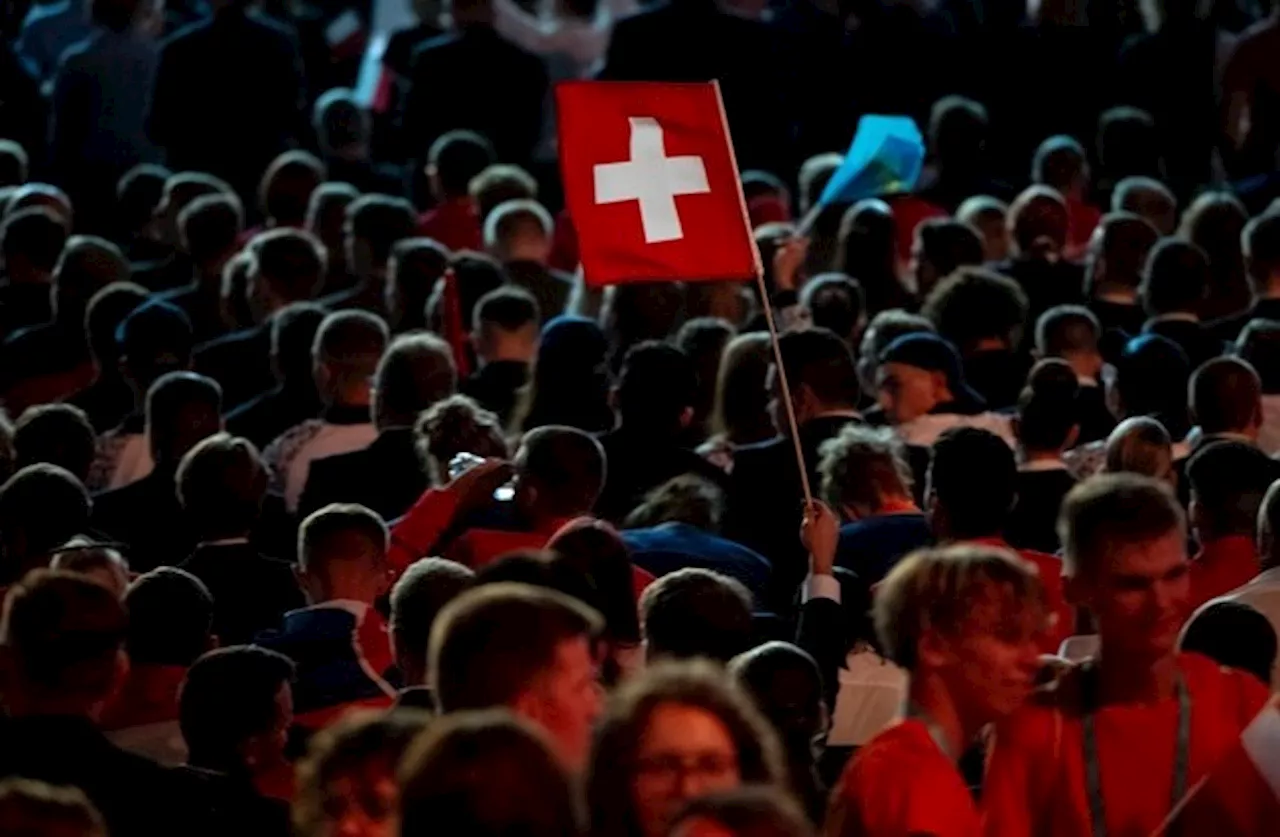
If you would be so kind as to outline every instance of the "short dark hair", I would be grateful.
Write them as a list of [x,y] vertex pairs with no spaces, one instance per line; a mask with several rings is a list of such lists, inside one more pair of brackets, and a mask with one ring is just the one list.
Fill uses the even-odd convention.
[[552,553],[548,562],[554,587],[593,607],[604,619],[603,635],[606,640],[621,643],[640,643],[640,633],[629,550],[617,531],[606,522],[593,518],[580,518],[561,529],[546,546]]
[[1255,319],[1246,324],[1238,336],[1235,346],[1236,355],[1251,365],[1259,373],[1263,394],[1280,394],[1280,322]]
[[132,310],[119,325],[116,334],[121,356],[139,383],[148,386],[167,372],[186,369],[190,365],[194,341],[191,322],[183,310],[168,302],[152,298]]
[[482,224],[497,207],[509,200],[536,199],[538,190],[537,181],[524,169],[516,165],[497,163],[487,167],[473,178],[468,186],[468,191],[476,205],[478,214]]
[[691,361],[682,351],[668,344],[655,341],[644,341],[630,348],[624,359],[617,390],[617,407],[623,423],[660,432],[673,430],[678,427],[682,412],[693,405],[695,399],[696,379]]
[[[489,292],[506,286],[508,279],[506,272],[496,260],[484,254],[472,251],[464,251],[453,254],[449,262],[454,272],[458,288],[462,321],[464,325],[474,323],[475,309],[480,299]],[[445,284],[442,280],[436,282],[427,306],[428,325],[439,334],[444,332],[443,292]]]
[[1089,256],[1087,261],[1086,290],[1092,296],[1099,281],[1097,274],[1099,263],[1105,264],[1105,272],[1101,278],[1111,285],[1134,289],[1140,286],[1147,261],[1151,251],[1160,238],[1160,234],[1149,220],[1129,212],[1113,212],[1103,216],[1089,245]]
[[55,313],[59,319],[72,321],[68,324],[81,325],[86,306],[96,291],[114,282],[127,281],[131,274],[131,267],[124,254],[116,244],[98,236],[74,235],[68,239],[55,267],[54,274]]
[[267,469],[256,447],[248,440],[223,433],[219,433],[202,440],[183,456],[176,473],[177,495],[191,529],[199,537],[207,539],[242,535],[252,529],[259,516],[266,493],[268,481]]
[[679,831],[680,824],[697,820],[709,820],[722,826],[726,832],[743,837],[807,837],[816,833],[813,825],[792,796],[780,788],[757,785],[746,785],[732,790],[714,792],[693,798],[681,808],[671,821],[671,834]]
[[1099,118],[1096,142],[1098,159],[1103,172],[1113,179],[1131,175],[1159,176],[1160,170],[1160,143],[1154,118],[1146,111],[1130,106],[1117,106],[1104,111]]
[[427,325],[426,308],[435,287],[449,266],[450,253],[442,244],[430,238],[414,237],[400,240],[393,246],[388,266],[389,274],[388,306],[395,317],[394,327],[397,332],[425,329]]
[[990,338],[997,338],[1015,345],[1026,324],[1029,308],[1027,296],[1017,282],[1000,274],[978,268],[962,268],[936,285],[923,305],[923,312],[935,325],[939,333],[964,351],[979,341]]
[[1185,532],[1184,512],[1168,485],[1145,476],[1123,473],[1098,475],[1080,483],[1069,492],[1062,505],[1057,528],[1063,547],[1063,575],[1090,574],[1104,557],[1118,548],[1140,545],[1173,533]]
[[484,294],[475,305],[472,326],[472,330],[478,333],[490,326],[509,332],[531,325],[537,327],[540,320],[540,313],[537,301],[532,294],[522,288],[514,286],[502,286]]
[[950,218],[930,218],[922,222],[916,227],[915,234],[919,239],[923,258],[932,263],[940,280],[962,267],[981,265],[985,259],[982,236],[971,224]]
[[312,380],[312,347],[317,333],[328,312],[321,304],[308,302],[293,302],[278,310],[271,318],[271,355],[278,371],[286,381]]
[[375,370],[374,418],[379,427],[396,426],[412,427],[422,412],[454,393],[457,387],[457,373],[451,348],[444,340],[430,333],[416,332],[398,337],[388,345]]
[[1188,430],[1187,382],[1191,373],[1190,363],[1182,347],[1162,335],[1145,334],[1127,341],[1116,360],[1116,388],[1126,415],[1154,415],[1164,423],[1171,436],[1182,438]]
[[1252,219],[1245,227],[1242,236],[1243,251],[1249,262],[1250,272],[1259,284],[1264,284],[1272,274],[1280,270],[1280,212],[1269,211]]
[[333,503],[310,514],[299,524],[297,556],[300,567],[307,572],[324,574],[331,563],[349,560],[352,553],[351,546],[353,539],[374,544],[376,548],[384,552],[389,547],[389,533],[386,524],[378,514],[362,505],[345,503]]
[[1262,501],[1270,485],[1280,477],[1280,465],[1253,445],[1235,441],[1215,441],[1200,448],[1188,460],[1186,471],[1193,501],[1199,508],[1201,515],[1192,522],[1208,531],[1201,532],[1201,539],[1231,535],[1254,536]]
[[[86,699],[103,698],[109,693],[116,678],[117,655],[123,643],[127,626],[126,612],[114,593],[101,584],[74,573],[36,569],[11,587],[6,595],[0,627],[0,640],[10,651],[25,684],[44,693]],[[44,509],[43,514],[52,515],[51,509]]]
[[454,130],[441,135],[432,144],[427,154],[428,164],[433,167],[445,197],[467,197],[471,181],[489,166],[497,162],[497,156],[490,141],[474,131]]
[[34,269],[46,272],[52,272],[62,251],[68,236],[65,226],[59,216],[49,209],[40,206],[10,212],[0,225],[0,251],[6,263],[12,263],[24,258]]
[[1069,220],[1065,201],[1058,191],[1043,185],[1032,185],[1018,195],[1010,205],[1008,215],[1011,234],[1020,254],[1024,256],[1060,252],[1067,242]]
[[313,104],[312,123],[321,150],[326,154],[369,141],[371,130],[371,120],[368,112],[359,104],[353,91],[347,88],[332,88],[321,95]]
[[522,478],[532,480],[538,486],[539,500],[549,514],[561,517],[585,513],[592,508],[605,482],[606,459],[603,449],[598,441],[583,431],[565,426],[547,425],[530,430],[522,439],[520,450],[524,452],[524,460],[521,465]]
[[0,537],[3,541],[5,565],[0,577],[12,578],[12,574],[22,569],[20,563],[48,553],[85,529],[88,523],[91,506],[90,497],[84,486],[73,474],[55,464],[39,463],[19,469],[0,488]]
[[265,169],[259,185],[259,205],[264,216],[278,225],[291,226],[300,226],[305,222],[311,194],[326,178],[326,167],[316,156],[306,151],[294,149],[281,153]]
[[1261,410],[1262,387],[1259,375],[1249,362],[1236,357],[1219,357],[1207,361],[1194,371],[1189,382],[1189,402],[1194,418],[1204,434],[1211,434],[1242,431],[1262,421]]
[[312,234],[296,229],[282,228],[267,231],[254,237],[250,243],[248,250],[252,257],[250,272],[256,281],[265,282],[285,303],[310,300],[317,295],[325,273],[327,257],[322,243]]
[[399,241],[413,236],[416,230],[416,213],[412,205],[406,199],[374,194],[361,196],[348,206],[346,216],[349,234],[360,240],[367,242],[374,262],[378,264],[385,264],[389,259],[394,245]]
[[120,356],[120,346],[117,340],[117,332],[121,324],[128,315],[147,300],[148,292],[143,286],[130,282],[116,282],[106,286],[94,294],[89,301],[85,316],[85,328],[91,353],[100,364],[114,365]]
[[785,333],[779,338],[779,348],[790,387],[794,392],[802,385],[807,386],[820,401],[831,406],[856,405],[859,399],[860,389],[851,349],[839,336],[826,328],[813,328]]
[[119,178],[116,188],[116,208],[120,216],[121,228],[130,234],[134,234],[151,223],[164,195],[166,182],[173,173],[162,166],[146,163],[142,163],[132,167]]
[[944,508],[949,538],[965,540],[994,535],[1002,531],[1016,495],[1017,465],[1014,453],[1002,439],[989,431],[973,427],[956,427],[944,431],[933,445],[928,475],[929,490]]
[[430,833],[446,822],[451,830],[476,837],[503,837],[517,834],[526,837],[577,837],[582,831],[573,785],[544,735],[530,724],[502,711],[452,713],[433,722],[405,756],[400,773],[399,819],[402,834]]
[[192,447],[209,434],[204,431],[211,429],[213,433],[221,429],[222,393],[220,385],[213,379],[192,372],[178,371],[164,374],[149,387],[146,400],[146,429],[153,456],[157,462],[165,461],[176,464]]
[[29,170],[29,156],[22,145],[11,139],[0,139],[0,188],[21,185],[27,181]]
[[725,505],[725,499],[723,491],[705,478],[692,474],[681,474],[657,486],[647,493],[642,503],[629,514],[626,521],[627,528],[651,527],[670,522],[680,522],[710,532],[718,532]]
[[431,631],[428,658],[429,680],[435,687],[438,706],[445,712],[502,706],[516,699],[542,671],[552,664],[558,645],[577,638],[592,640],[603,630],[601,617],[585,605],[562,593],[522,584],[496,583],[469,590],[443,607]]
[[1046,185],[1063,192],[1085,171],[1087,164],[1086,152],[1080,142],[1073,137],[1061,134],[1045,138],[1035,151],[1032,163],[1032,181]]
[[986,109],[980,102],[959,95],[949,95],[938,100],[932,105],[928,128],[928,147],[942,160],[944,167],[948,162],[971,164],[981,156],[985,144],[989,126],[989,117]]
[[1128,211],[1139,215],[1151,222],[1162,235],[1172,234],[1176,225],[1177,200],[1169,188],[1159,181],[1151,177],[1137,176],[1127,176],[1117,183],[1112,193],[1111,207],[1112,211]]
[[1064,357],[1077,352],[1096,352],[1102,335],[1101,325],[1096,315],[1089,309],[1081,305],[1058,305],[1050,308],[1041,314],[1036,321],[1035,334],[1036,349],[1044,358]]
[[127,32],[134,23],[141,5],[140,0],[95,0],[91,5],[91,18],[93,22],[112,32],[119,33]]
[[392,588],[389,599],[390,615],[389,623],[393,631],[396,644],[425,664],[431,632],[438,615],[445,606],[474,585],[475,574],[470,568],[448,559],[434,557],[417,560],[405,570]]
[[322,322],[316,334],[312,348],[313,361],[327,367],[333,376],[335,388],[369,380],[375,374],[389,338],[389,332],[385,323],[378,315],[361,310],[344,310],[328,314]]
[[180,693],[179,706],[179,725],[189,750],[189,762],[196,766],[225,770],[240,763],[239,746],[249,738],[269,731],[278,722],[278,709],[275,698],[280,688],[291,683],[295,675],[295,666],[289,658],[277,652],[256,646],[242,645],[221,648],[205,653],[194,662],[188,671]]
[[140,576],[131,583],[123,600],[129,616],[125,647],[133,665],[189,666],[203,653],[209,649],[213,621],[214,603],[210,592],[202,581],[187,571],[174,567],[160,567]]
[[186,249],[192,260],[198,265],[211,261],[234,251],[243,229],[243,210],[238,198],[233,195],[216,193],[199,197],[185,207],[178,217],[178,227]]
[[1196,312],[1207,294],[1211,278],[1211,272],[1207,256],[1201,248],[1184,239],[1166,238],[1156,244],[1149,255],[1140,292],[1147,314],[1156,315],[1177,312]]
[[1184,627],[1179,643],[1179,651],[1203,654],[1220,665],[1248,672],[1265,685],[1270,685],[1277,654],[1277,638],[1275,630],[1269,620],[1255,608],[1243,602],[1224,599],[1210,602],[1197,612]]
[[676,658],[705,657],[725,662],[750,647],[752,639],[752,595],[740,581],[706,569],[687,567],[661,577],[647,588],[640,599],[641,621],[649,658],[669,657]]
[[82,481],[86,479],[96,454],[96,434],[84,411],[73,405],[65,403],[51,403],[33,406],[25,410],[14,425],[12,442],[15,456],[15,466],[20,468],[41,462],[62,466]]
[[1038,362],[1029,373],[1027,385],[1019,396],[1017,437],[1025,449],[1033,451],[1056,451],[1066,446],[1071,431],[1079,422],[1077,399],[1079,387],[1075,372],[1067,362],[1054,358],[1048,358]]
[[829,330],[845,339],[851,339],[865,316],[865,299],[860,285],[856,280],[842,273],[824,273],[810,279],[803,287],[800,297],[800,305],[809,311],[813,324]]

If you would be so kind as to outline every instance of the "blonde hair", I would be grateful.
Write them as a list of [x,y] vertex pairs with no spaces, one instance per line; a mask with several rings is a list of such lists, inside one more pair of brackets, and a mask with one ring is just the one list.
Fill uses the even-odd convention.
[[862,505],[874,512],[880,508],[884,499],[896,496],[909,496],[913,480],[904,445],[897,435],[889,428],[873,428],[849,423],[837,436],[821,444],[819,471],[822,478],[822,494],[831,506]]
[[957,635],[983,604],[995,601],[1002,617],[1033,618],[1043,624],[1046,614],[1044,590],[1035,568],[1008,550],[991,547],[961,545],[915,551],[898,564],[878,587],[873,608],[873,614],[877,636],[886,657],[911,672],[917,666],[920,640],[929,631]]

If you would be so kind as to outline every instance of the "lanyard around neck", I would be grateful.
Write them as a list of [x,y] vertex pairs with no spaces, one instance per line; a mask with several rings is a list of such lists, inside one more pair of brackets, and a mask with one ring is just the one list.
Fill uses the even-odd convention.
[[[1082,694],[1084,710],[1082,728],[1086,786],[1092,824],[1092,837],[1106,837],[1107,833],[1095,717],[1098,700],[1098,674],[1096,666],[1090,665],[1082,671]],[[1183,676],[1179,671],[1175,680],[1175,692],[1178,704],[1177,734],[1170,805],[1171,811],[1180,803],[1187,792],[1191,730],[1191,699]]]

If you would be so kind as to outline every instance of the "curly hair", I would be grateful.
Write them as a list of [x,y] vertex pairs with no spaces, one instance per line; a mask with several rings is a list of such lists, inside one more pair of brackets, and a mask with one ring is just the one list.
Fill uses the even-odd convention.
[[1017,345],[1028,316],[1029,306],[1027,295],[1015,281],[999,274],[978,268],[966,267],[960,269],[936,286],[925,302],[923,312],[942,335],[963,351],[986,338],[998,338]]
[[469,453],[484,457],[506,458],[509,453],[498,416],[482,408],[470,397],[461,394],[448,397],[435,403],[420,416],[415,429],[418,440],[419,455],[428,468],[435,483],[439,484],[447,481],[447,467],[450,460],[459,453]]

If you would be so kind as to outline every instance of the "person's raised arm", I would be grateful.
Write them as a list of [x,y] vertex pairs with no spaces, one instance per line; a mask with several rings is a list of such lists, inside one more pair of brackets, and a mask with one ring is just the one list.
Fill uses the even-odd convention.
[[511,479],[512,467],[508,462],[496,459],[488,459],[463,473],[442,488],[428,489],[391,530],[391,544],[388,554],[389,563],[397,576],[414,561],[429,555],[441,537],[458,518],[467,513],[484,507],[491,502],[495,491]]

